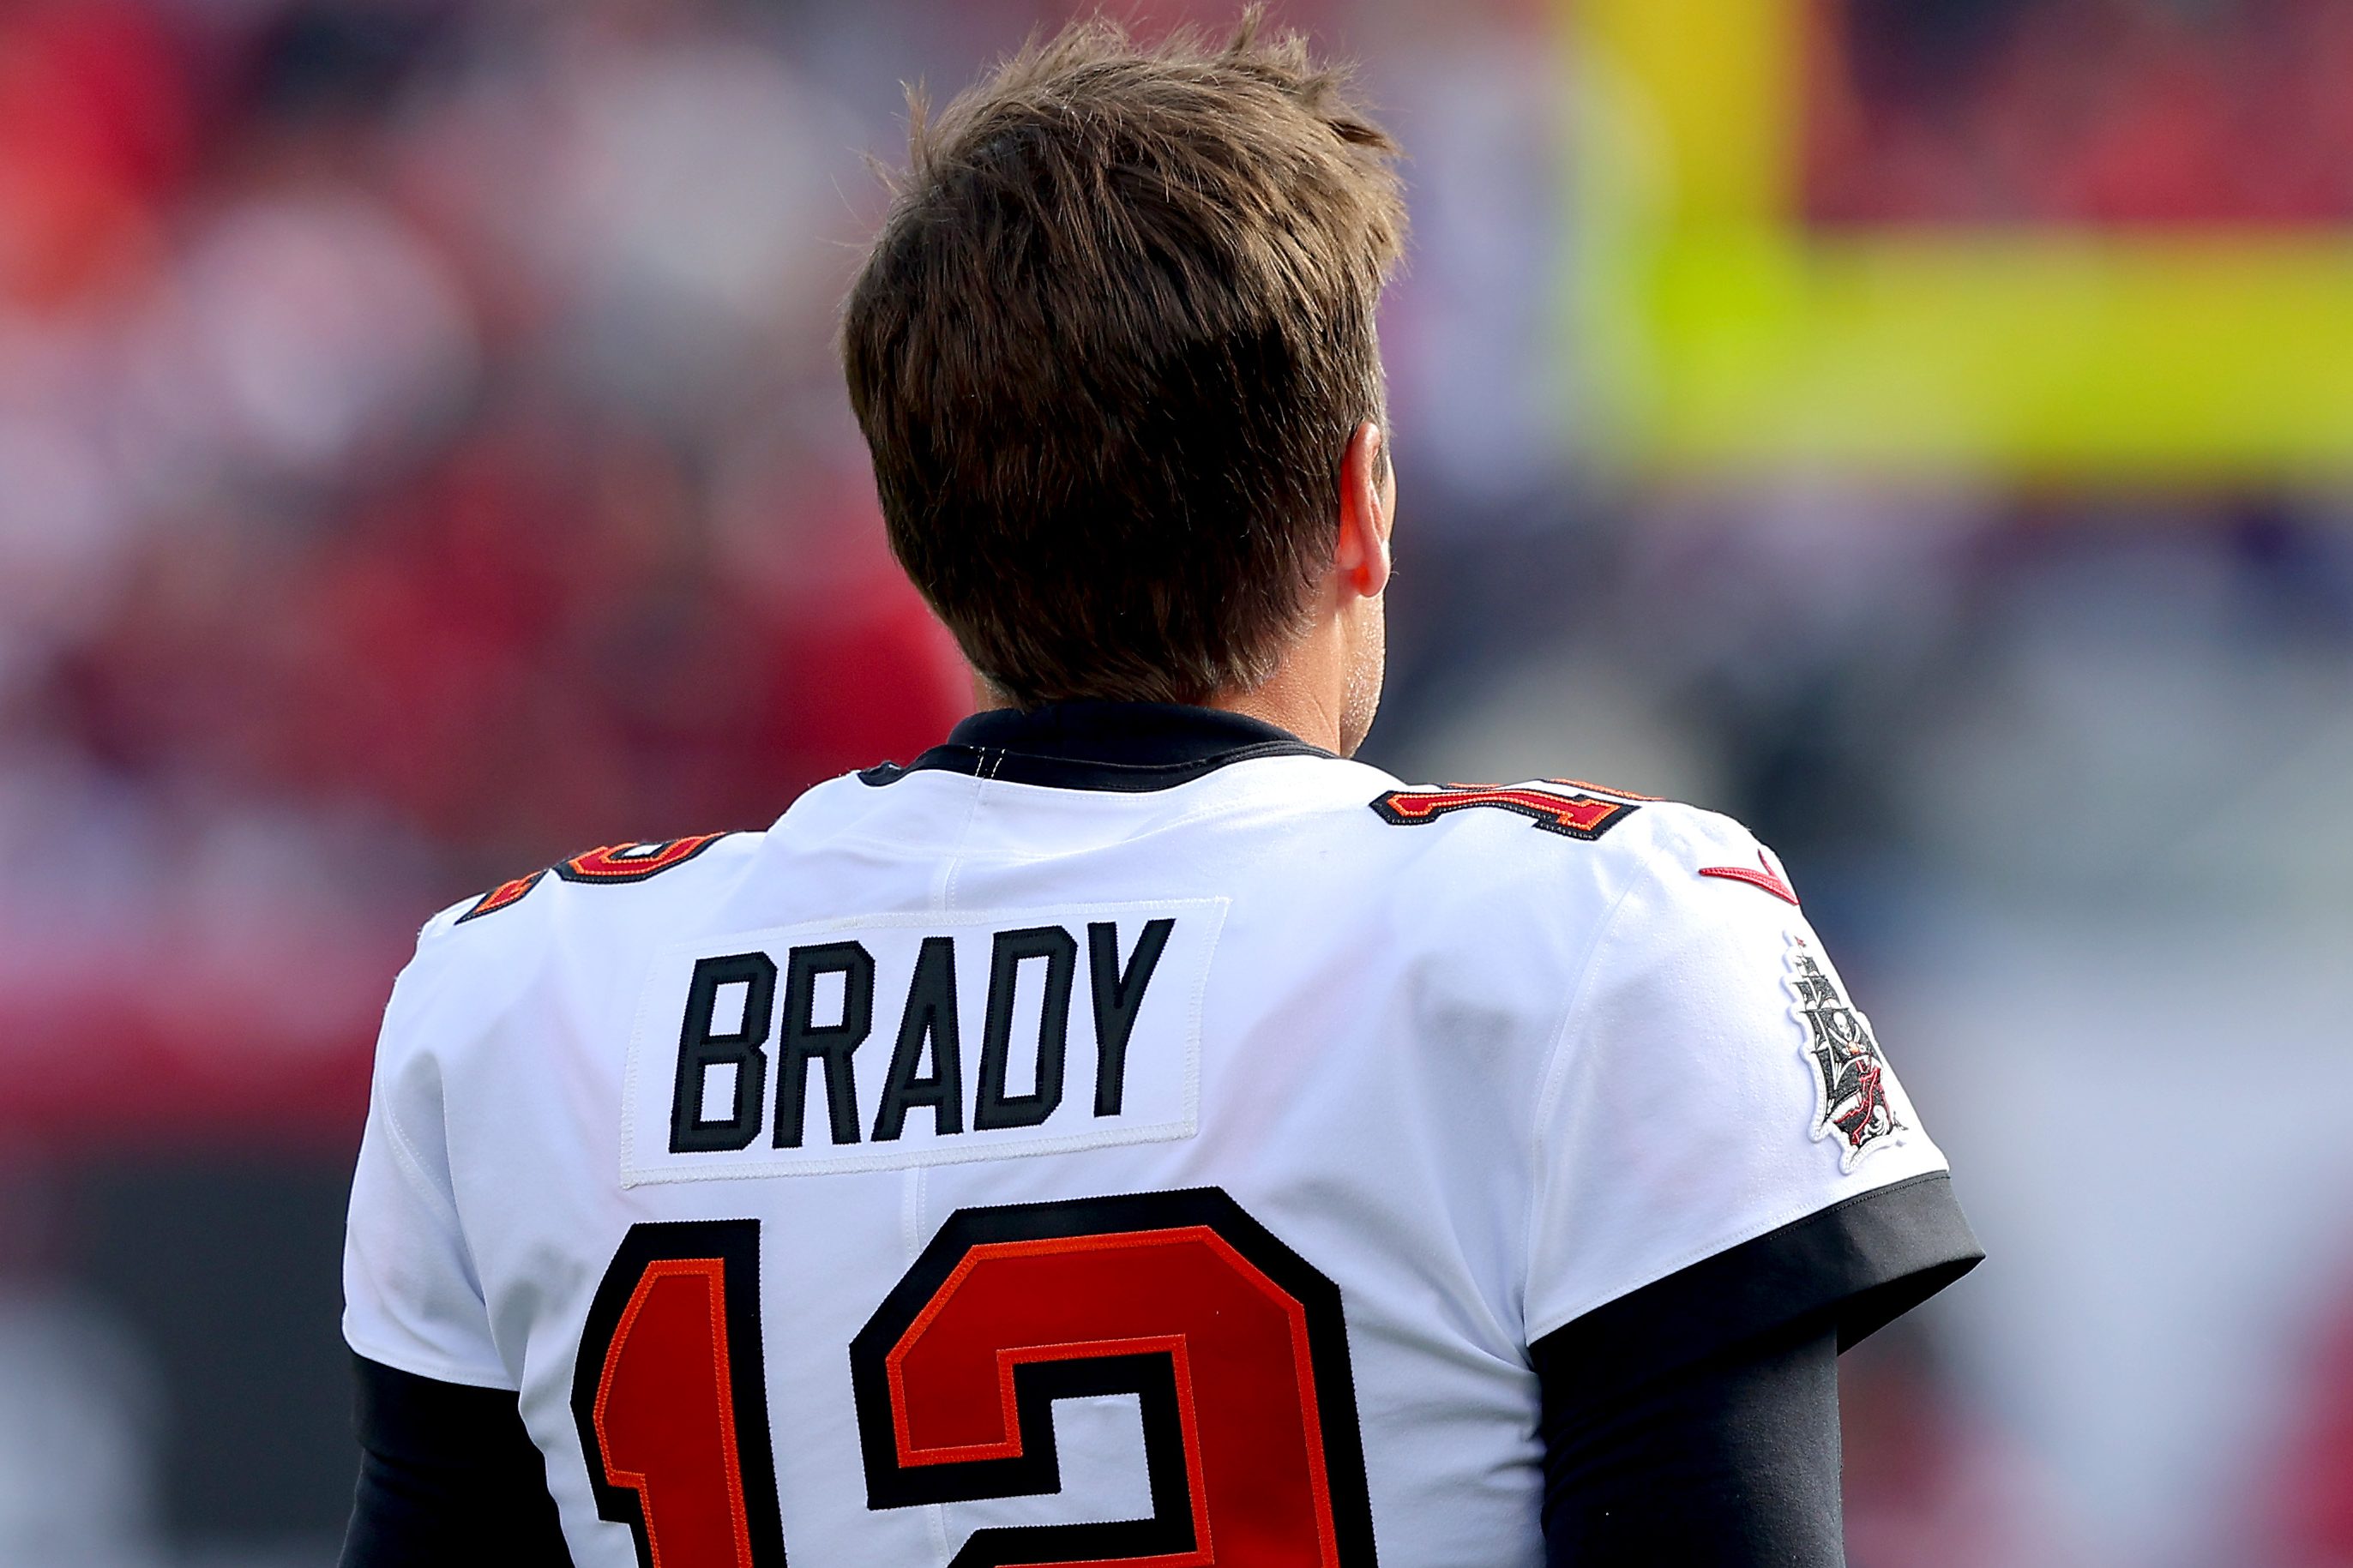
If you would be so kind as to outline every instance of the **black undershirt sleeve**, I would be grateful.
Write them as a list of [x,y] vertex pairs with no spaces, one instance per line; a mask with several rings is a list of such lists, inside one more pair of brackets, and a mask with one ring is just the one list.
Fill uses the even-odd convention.
[[1545,1534],[1550,1568],[1601,1568],[1667,1563],[1701,1568],[1837,1568],[1843,1563],[1835,1326],[1822,1319],[1778,1331],[1682,1368],[1601,1405],[1575,1396],[1573,1380],[1555,1370],[1544,1381],[1543,1436],[1546,1450]]
[[1701,1261],[1590,1311],[1531,1347],[1541,1387],[1546,1479],[1544,1524],[1552,1568],[1668,1563],[1719,1568],[1838,1568],[1842,1560],[1836,1355],[1966,1273],[1984,1257],[1941,1171],[1872,1190]]
[[570,1568],[571,1561],[546,1485],[543,1458],[523,1427],[515,1393],[439,1383],[356,1356],[355,1427],[363,1454],[354,1505],[341,1558],[342,1568],[438,1568],[453,1563],[496,1563],[503,1568]]

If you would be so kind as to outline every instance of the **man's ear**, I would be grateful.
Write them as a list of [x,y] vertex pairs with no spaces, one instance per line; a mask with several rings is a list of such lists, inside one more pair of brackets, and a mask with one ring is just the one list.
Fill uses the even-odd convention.
[[1377,598],[1386,589],[1391,572],[1390,539],[1394,497],[1394,482],[1384,434],[1378,426],[1366,421],[1353,432],[1341,467],[1338,526],[1334,567],[1344,590],[1364,599]]

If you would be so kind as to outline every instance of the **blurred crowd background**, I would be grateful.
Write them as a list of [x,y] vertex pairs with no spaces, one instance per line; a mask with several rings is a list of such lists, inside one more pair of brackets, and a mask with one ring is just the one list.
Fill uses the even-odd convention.
[[[812,781],[929,744],[967,702],[953,648],[893,572],[831,353],[835,309],[903,135],[902,80],[951,89],[1063,6],[1011,0],[0,0],[0,1566],[118,1568],[331,1563],[352,1479],[335,1258],[375,1018],[418,922],[445,903],[593,845],[765,825]],[[1851,1559],[1861,1568],[2353,1564],[2353,483],[2242,468],[2204,483],[1971,467],[1672,461],[1607,438],[1611,387],[1590,362],[1592,156],[1642,142],[1643,110],[1580,45],[1577,12],[1542,0],[1289,0],[1277,14],[1364,63],[1366,89],[1409,148],[1416,247],[1384,320],[1403,491],[1391,699],[1366,756],[1412,777],[1592,776],[1738,814],[1777,847],[1948,1152],[1993,1262],[1846,1363]],[[1805,11],[1797,225],[1929,236],[1955,227],[2353,237],[2353,8],[2339,0],[1778,0]],[[1232,7],[1161,4],[1136,16],[1229,21]]]

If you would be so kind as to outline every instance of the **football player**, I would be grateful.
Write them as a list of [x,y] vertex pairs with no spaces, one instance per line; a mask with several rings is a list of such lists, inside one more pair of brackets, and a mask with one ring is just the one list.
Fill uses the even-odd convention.
[[765,831],[602,848],[508,884],[431,920],[388,1007],[350,1214],[344,1281],[364,1461],[345,1563],[749,1568],[1143,1563],[1252,1568],[1504,1568],[1530,1564],[1840,1563],[1837,1354],[1978,1259],[1938,1153],[1767,850],[1722,816],[1577,782],[1415,787],[1348,758],[1374,718],[1396,503],[1374,317],[1405,228],[1392,142],[1291,37],[1143,45],[1092,23],[1028,49],[913,133],[913,164],[847,304],[842,353],[897,556],[971,659],[987,707],[923,756],[817,786]]

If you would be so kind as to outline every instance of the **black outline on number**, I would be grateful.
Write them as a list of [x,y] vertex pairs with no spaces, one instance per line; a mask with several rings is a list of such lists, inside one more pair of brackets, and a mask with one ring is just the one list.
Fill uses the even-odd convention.
[[630,1526],[639,1568],[652,1568],[653,1560],[640,1494],[609,1480],[595,1426],[595,1406],[605,1362],[622,1315],[651,1263],[668,1260],[719,1260],[723,1268],[723,1300],[739,1478],[754,1568],[786,1568],[774,1455],[769,1434],[758,1293],[759,1223],[746,1220],[639,1223],[630,1227],[597,1288],[586,1321],[573,1380],[572,1407],[599,1518]]
[[1340,1292],[1336,1285],[1250,1215],[1222,1189],[1208,1187],[1063,1202],[963,1209],[952,1215],[850,1344],[851,1374],[871,1510],[1052,1493],[1060,1488],[1051,1415],[1052,1401],[1086,1394],[1134,1392],[1141,1397],[1154,1517],[1144,1521],[981,1530],[971,1534],[949,1568],[993,1568],[1162,1555],[1193,1550],[1192,1479],[1187,1473],[1172,1357],[1165,1352],[1018,1365],[1013,1372],[1019,1450],[1014,1458],[905,1467],[898,1459],[886,1357],[972,1249],[988,1244],[1203,1227],[1212,1230],[1303,1309],[1335,1543],[1341,1568],[1373,1568],[1377,1561],[1366,1468]]

